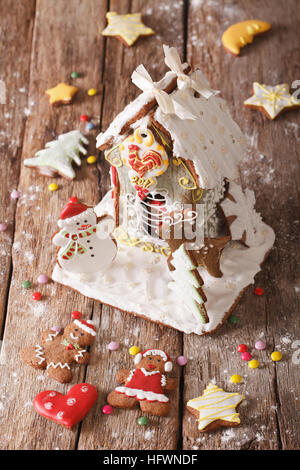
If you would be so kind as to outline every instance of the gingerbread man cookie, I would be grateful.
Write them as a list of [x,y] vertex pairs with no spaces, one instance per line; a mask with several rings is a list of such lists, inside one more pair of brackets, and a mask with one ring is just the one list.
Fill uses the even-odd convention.
[[166,416],[170,408],[169,398],[165,395],[165,391],[171,391],[175,389],[177,385],[176,379],[166,378],[164,372],[172,371],[172,363],[169,357],[164,351],[156,349],[149,349],[135,355],[135,360],[136,368],[131,370],[120,370],[117,375],[117,380],[121,385],[108,395],[107,400],[110,405],[117,408],[127,408],[132,409],[139,403],[142,412],[158,416]]
[[73,312],[72,316],[74,320],[63,330],[52,329],[44,331],[42,334],[41,342],[32,347],[28,347],[23,349],[20,354],[22,360],[29,365],[37,369],[47,369],[48,375],[55,380],[61,383],[69,383],[72,379],[72,375],[71,366],[73,362],[83,365],[89,363],[89,355],[87,348],[93,343],[96,333],[96,329],[91,320],[85,320],[81,318],[80,312]]

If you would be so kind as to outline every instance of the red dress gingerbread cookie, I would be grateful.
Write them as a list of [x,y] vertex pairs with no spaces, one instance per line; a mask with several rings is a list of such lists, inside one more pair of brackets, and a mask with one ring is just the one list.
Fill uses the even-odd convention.
[[87,348],[93,343],[96,333],[95,327],[91,320],[83,320],[80,313],[78,311],[73,322],[68,325],[64,330],[48,330],[42,333],[42,337],[41,344],[37,344],[33,347],[28,347],[22,350],[20,354],[22,360],[29,365],[37,369],[47,369],[48,375],[60,383],[69,383],[72,379],[71,365],[74,361],[79,364],[87,364],[89,360],[89,355]]
[[108,395],[107,400],[110,405],[119,408],[133,408],[139,403],[142,411],[151,415],[164,416],[168,414],[170,406],[169,399],[164,392],[174,390],[177,384],[175,380],[166,377],[164,373],[172,370],[172,363],[169,357],[164,351],[156,349],[149,349],[136,355],[135,358],[136,369],[130,370],[122,370],[118,372],[117,379],[121,386],[116,387],[116,389]]

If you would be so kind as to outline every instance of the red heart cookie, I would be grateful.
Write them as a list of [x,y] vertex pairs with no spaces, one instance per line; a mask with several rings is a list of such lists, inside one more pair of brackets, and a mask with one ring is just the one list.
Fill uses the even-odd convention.
[[98,395],[97,389],[93,386],[87,383],[82,383],[71,387],[67,394],[65,395],[55,391],[49,390],[39,393],[34,399],[33,404],[36,411],[41,415],[69,429],[70,429],[80,421],[81,421],[95,403]]

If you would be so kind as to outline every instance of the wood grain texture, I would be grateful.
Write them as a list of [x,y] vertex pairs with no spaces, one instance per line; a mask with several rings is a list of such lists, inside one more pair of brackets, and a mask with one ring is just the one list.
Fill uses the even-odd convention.
[[[296,1],[176,0],[110,0],[58,0],[49,4],[48,0],[10,2],[1,0],[0,80],[4,69],[12,93],[6,106],[0,105],[1,120],[0,167],[2,182],[0,189],[0,221],[8,221],[9,231],[0,234],[0,250],[7,255],[0,257],[0,323],[5,318],[0,364],[0,407],[1,449],[295,449],[299,448],[298,422],[299,365],[292,361],[293,342],[298,339],[300,278],[298,249],[299,241],[299,111],[289,111],[271,123],[260,112],[246,109],[242,102],[251,95],[251,83],[256,80],[269,84],[292,81],[300,78],[298,35],[299,11]],[[55,250],[50,241],[62,208],[70,196],[77,196],[89,205],[97,204],[109,187],[109,166],[101,153],[97,165],[87,165],[84,158],[75,180],[70,182],[60,178],[45,178],[20,164],[23,159],[31,156],[59,134],[77,128],[86,131],[78,116],[84,113],[92,116],[101,130],[105,130],[116,114],[139,93],[129,78],[136,66],[143,63],[155,81],[166,72],[162,54],[162,44],[174,45],[193,67],[200,67],[215,89],[220,89],[247,138],[249,149],[240,169],[244,183],[256,192],[258,209],[276,232],[276,245],[255,283],[265,289],[264,297],[255,297],[251,286],[234,312],[239,320],[237,325],[226,324],[212,336],[186,335],[132,316],[90,300],[71,290],[53,283],[40,287],[35,280],[42,271],[51,275]],[[166,350],[174,360],[182,352],[190,359],[184,369],[176,365],[171,375],[180,379],[180,387],[170,395],[172,407],[168,418],[151,418],[146,428],[137,425],[140,410],[116,410],[109,417],[100,412],[108,393],[117,385],[115,378],[118,369],[131,367],[133,360],[127,350],[135,343],[142,349],[155,346]],[[77,367],[71,384],[63,386],[47,378],[46,373],[33,370],[19,360],[19,350],[24,346],[36,344],[41,332],[54,325],[65,326],[69,321],[71,311],[77,309],[96,322],[98,333],[91,351],[91,364],[87,367]],[[85,420],[70,432],[37,415],[31,406],[34,396],[42,390],[53,389],[65,393],[70,386],[85,380],[99,389],[99,399]],[[239,428],[219,431],[205,435],[197,431],[197,420],[184,408],[187,400],[200,395],[211,379],[228,391],[239,391],[247,396],[240,409],[242,423]],[[101,33],[106,23],[105,14],[108,9],[119,13],[142,12],[145,24],[157,32],[151,38],[140,38],[132,48],[127,48],[115,38],[103,38]],[[270,21],[272,30],[245,48],[237,58],[221,49],[221,35],[229,25],[252,17]],[[60,81],[65,81],[81,88],[72,105],[59,108],[50,107],[45,91]],[[246,343],[261,364],[260,369],[250,370],[234,348],[241,343]],[[10,202],[9,192],[17,186],[22,194],[17,204]],[[264,339],[268,345],[267,351],[259,352],[253,349],[256,339]],[[283,361],[276,363],[271,362],[270,353],[275,349],[283,351]],[[234,372],[243,375],[243,384],[232,385],[228,380]],[[95,154],[96,130],[90,133],[89,154]],[[119,350],[111,353],[105,346],[114,339],[120,342]],[[32,302],[31,295],[36,289],[43,293],[42,302]],[[26,279],[34,281],[32,289],[23,291],[21,284]],[[59,190],[51,194],[47,188],[49,182],[58,182]],[[92,86],[101,92],[91,99],[85,92]],[[69,80],[70,73],[75,70],[82,73],[81,79]]]

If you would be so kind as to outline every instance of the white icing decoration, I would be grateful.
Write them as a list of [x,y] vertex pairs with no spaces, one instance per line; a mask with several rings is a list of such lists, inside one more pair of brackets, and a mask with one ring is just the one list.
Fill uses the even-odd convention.
[[54,339],[59,333],[57,330],[55,333],[49,333],[48,338],[44,341],[46,342],[53,341]]
[[[223,274],[222,278],[211,277],[204,267],[197,268],[204,282],[202,289],[207,298],[205,305],[209,320],[207,324],[202,324],[191,315],[187,306],[179,302],[176,294],[167,287],[172,279],[164,256],[122,245],[119,246],[117,256],[105,274],[109,282],[104,283],[105,277],[100,273],[92,273],[87,280],[83,281],[73,274],[61,269],[56,264],[52,276],[53,280],[70,287],[86,296],[112,306],[118,309],[142,315],[151,320],[163,323],[186,333],[192,333],[201,334],[213,331],[222,323],[225,315],[240,295],[241,291],[254,282],[254,277],[261,269],[260,265],[273,245],[275,236],[273,230],[261,221],[258,228],[264,241],[259,246],[247,248],[238,242],[230,242],[224,248],[220,261],[220,268]],[[152,295],[151,300],[142,297],[147,283],[151,288]],[[104,202],[105,211],[108,207],[108,201],[113,207],[114,201],[105,197]],[[103,211],[102,202],[94,209],[99,216]],[[145,267],[151,267],[151,272],[146,271]],[[130,290],[127,286],[130,278],[131,285]],[[228,288],[229,283],[233,288]]]
[[88,386],[85,385],[81,387],[80,390],[84,393],[88,392],[89,389]]
[[79,350],[75,356],[75,360],[78,361],[78,358],[79,360],[82,356],[83,358],[83,353],[87,351],[83,349],[81,350]]
[[231,201],[229,198],[225,198],[220,204],[224,212],[226,217],[235,216],[235,220],[230,225],[230,230],[233,240],[241,240],[245,231],[246,235],[245,242],[249,247],[257,246],[264,241],[261,232],[258,230],[261,223],[261,217],[259,213],[257,213],[254,207],[255,203],[255,197],[254,192],[246,188],[244,193],[240,185],[230,181],[228,193],[234,198],[235,202]]
[[210,383],[204,391],[202,396],[188,401],[186,405],[200,412],[199,421],[199,430],[203,429],[211,423],[219,419],[233,423],[240,423],[239,415],[236,411],[237,406],[245,397],[238,393],[228,393],[212,383]]
[[70,406],[74,406],[76,404],[77,400],[74,398],[68,398],[67,401],[67,405]]
[[[55,234],[52,240],[55,245],[61,247],[58,252],[57,259],[62,268],[70,272],[79,273],[104,272],[112,262],[117,252],[117,248],[111,237],[107,232],[108,226],[110,223],[110,218],[103,218],[97,224],[96,214],[90,209],[76,216],[69,218],[67,226],[62,228],[57,234]],[[81,221],[81,226],[86,228],[79,230],[77,223]]]
[[52,409],[53,407],[53,403],[51,402],[47,402],[44,404],[44,408],[48,410]]
[[157,401],[162,402],[167,402],[169,401],[168,397],[163,394],[158,394],[150,391],[146,391],[138,389],[134,389],[123,386],[120,386],[115,389],[117,392],[122,393],[129,397],[135,397],[139,400]]
[[[167,356],[164,351],[155,349],[150,349],[143,353],[143,357],[147,357],[149,355],[157,355],[161,356],[166,362],[168,360]],[[142,370],[144,370],[143,368]]]
[[74,179],[76,175],[71,163],[75,162],[79,167],[81,164],[80,153],[87,154],[87,150],[83,147],[82,142],[87,145],[88,141],[78,130],[74,130],[67,133],[60,135],[57,140],[49,142],[45,145],[45,149],[41,150],[36,153],[34,158],[26,159],[24,161],[24,165],[30,167],[39,167],[44,174],[47,174],[47,168],[49,174],[54,171],[59,173],[69,179]]
[[38,364],[42,364],[45,360],[44,356],[43,358],[44,351],[42,347],[43,346],[41,346],[37,344],[35,348],[35,350],[36,356],[39,360]]
[[64,415],[64,413],[65,412],[62,411],[58,412],[56,416],[58,420],[59,418],[59,420],[63,419]]
[[[76,319],[75,319],[73,323],[82,329],[86,332],[92,335],[92,336],[96,336],[96,331],[94,329],[83,323],[80,320]],[[91,324],[92,326],[92,323]]]
[[64,369],[62,368],[66,368],[70,370],[70,367],[68,363],[61,364],[63,363],[59,362],[57,363],[51,362],[47,365],[47,370],[51,367],[55,368],[53,369],[59,368],[57,367]]
[[290,108],[296,106],[300,106],[300,102],[294,96],[289,93],[289,84],[281,84],[274,86],[270,86],[253,82],[253,95],[244,102],[245,105],[250,105],[258,107],[262,107],[272,119],[276,118],[280,112],[286,108]]
[[55,397],[56,396],[56,392],[51,392],[47,395],[50,397]]

